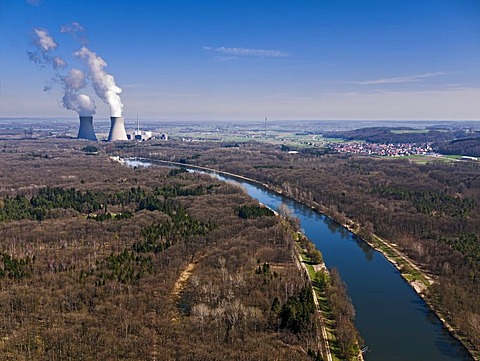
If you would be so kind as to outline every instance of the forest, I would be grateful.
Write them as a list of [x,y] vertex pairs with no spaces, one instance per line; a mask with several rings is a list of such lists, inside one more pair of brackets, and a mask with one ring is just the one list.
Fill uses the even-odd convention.
[[[311,152],[292,154],[282,151],[280,146],[255,143],[246,143],[234,148],[224,146],[220,143],[205,143],[189,144],[178,142],[155,144],[136,149],[136,155],[203,166],[234,173],[268,184],[274,189],[314,207],[343,224],[348,220],[362,238],[373,241],[375,235],[396,244],[399,250],[436,281],[426,292],[427,300],[448,322],[475,354],[480,352],[480,164],[473,162],[437,162],[416,163],[403,159],[392,159]],[[112,149],[114,154],[131,154],[128,148]]]
[[2,360],[234,360],[321,360],[320,347],[317,336],[317,324],[310,283],[294,262],[295,248],[292,229],[286,222],[252,200],[242,189],[204,175],[157,167],[133,169],[112,160],[104,153],[103,145],[97,146],[94,155],[87,142],[51,140],[7,141],[0,155],[0,354]]
[[463,155],[467,156],[480,157],[480,137],[477,136],[476,138],[467,138],[455,140],[448,142],[440,142],[434,143],[434,147],[439,153],[449,155]]

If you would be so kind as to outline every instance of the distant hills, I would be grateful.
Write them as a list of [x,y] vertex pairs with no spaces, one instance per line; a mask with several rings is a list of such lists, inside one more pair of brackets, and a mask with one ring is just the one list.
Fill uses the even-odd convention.
[[475,130],[465,128],[459,129],[450,129],[434,127],[423,129],[418,129],[406,127],[367,127],[353,130],[326,132],[322,135],[327,138],[338,138],[346,140],[361,140],[371,143],[431,143],[434,150],[439,153],[450,155],[457,155],[480,156],[480,132]]

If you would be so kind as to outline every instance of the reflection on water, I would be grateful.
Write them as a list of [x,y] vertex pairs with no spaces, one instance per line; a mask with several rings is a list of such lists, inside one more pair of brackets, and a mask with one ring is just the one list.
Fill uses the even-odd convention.
[[374,254],[376,251],[368,244],[362,240],[358,237],[357,236],[353,236],[352,238],[356,243],[360,249],[364,254],[367,261],[371,262],[373,260]]
[[330,218],[326,217],[322,217],[323,222],[328,228],[331,233],[338,234],[340,235],[342,239],[346,239],[350,238],[351,233],[344,227],[334,220]]

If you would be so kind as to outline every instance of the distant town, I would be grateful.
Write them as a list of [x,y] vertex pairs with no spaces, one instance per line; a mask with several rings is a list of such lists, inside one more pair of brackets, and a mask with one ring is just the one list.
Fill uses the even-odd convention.
[[328,147],[340,153],[367,155],[386,156],[397,157],[401,156],[420,155],[432,156],[437,155],[432,148],[430,143],[424,143],[420,144],[412,143],[394,143],[384,144],[361,142],[344,142],[340,143],[330,143]]

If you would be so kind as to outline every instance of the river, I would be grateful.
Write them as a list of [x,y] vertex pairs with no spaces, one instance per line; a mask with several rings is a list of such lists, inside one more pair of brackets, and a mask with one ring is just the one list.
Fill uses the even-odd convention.
[[270,208],[277,210],[280,204],[285,203],[294,215],[299,218],[304,233],[322,253],[328,269],[337,268],[346,285],[356,311],[356,325],[368,348],[364,355],[365,361],[469,361],[473,360],[464,347],[446,329],[435,314],[431,311],[424,301],[401,276],[398,270],[381,254],[339,224],[300,203],[269,190],[260,185],[237,178],[213,173],[219,179],[239,184],[247,191],[249,195]]

